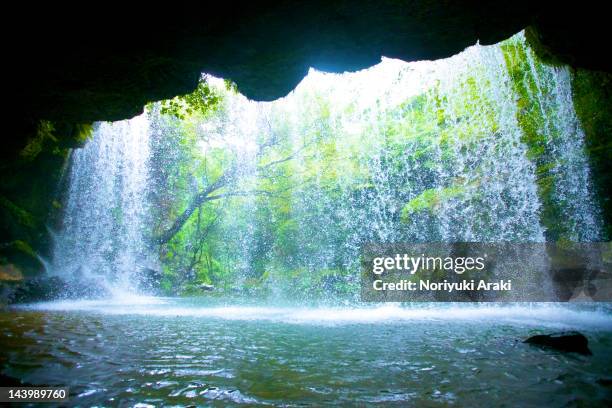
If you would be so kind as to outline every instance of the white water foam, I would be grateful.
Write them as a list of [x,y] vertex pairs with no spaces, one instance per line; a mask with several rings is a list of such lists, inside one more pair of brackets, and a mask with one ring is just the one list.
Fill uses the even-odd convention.
[[466,323],[504,324],[562,329],[573,328],[612,330],[612,310],[609,305],[563,304],[517,304],[506,305],[494,304],[436,304],[422,303],[409,305],[391,304],[355,307],[289,307],[232,305],[224,306],[211,306],[188,304],[186,299],[147,297],[132,297],[107,300],[85,300],[48,302],[19,306],[19,310],[58,312],[84,312],[111,315],[133,315],[174,318],[179,317],[190,317],[208,319],[220,319],[236,321],[266,321],[279,323],[319,325],[330,326],[352,324],[406,324],[425,321],[454,321]]

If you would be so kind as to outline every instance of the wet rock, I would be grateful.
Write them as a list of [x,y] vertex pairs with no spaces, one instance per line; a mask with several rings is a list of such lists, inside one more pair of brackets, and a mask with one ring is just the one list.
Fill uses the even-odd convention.
[[160,289],[161,280],[163,276],[163,272],[154,268],[150,267],[143,267],[138,271],[140,289],[148,293],[154,294],[159,293]]
[[573,352],[585,355],[592,355],[592,353],[588,347],[588,340],[582,333],[575,331],[571,331],[567,332],[563,332],[544,335],[539,335],[531,336],[523,342],[526,343],[542,347],[549,348],[565,352]]
[[17,282],[23,280],[23,274],[19,268],[12,264],[8,264],[6,265],[0,265],[0,281],[7,282]]
[[43,301],[59,298],[60,294],[64,291],[64,282],[58,277],[38,277],[23,281],[21,284],[16,287],[9,300],[10,303],[27,303]]
[[209,284],[203,284],[205,283],[198,285],[198,288],[204,291],[212,291],[216,288],[214,286]]
[[25,383],[18,379],[13,377],[1,374],[0,375],[0,385],[6,387],[31,387],[35,385],[29,383]]
[[47,275],[25,280],[13,288],[11,292],[7,294],[7,303],[29,303],[56,300],[59,299],[88,299],[104,297],[109,295],[108,291],[102,286],[92,279],[85,278],[68,280],[62,278],[58,276],[50,276]]
[[[22,240],[15,240],[10,242],[0,244],[0,260],[4,259],[9,262],[0,262],[0,269],[10,275],[14,276],[17,274],[20,276],[35,276],[41,273],[39,272],[44,270],[44,266],[32,247],[26,242]],[[8,280],[2,276],[7,275],[3,272],[0,280]],[[15,211],[19,210],[13,209]]]
[[597,384],[607,387],[612,387],[612,379],[606,378],[601,378],[596,381]]

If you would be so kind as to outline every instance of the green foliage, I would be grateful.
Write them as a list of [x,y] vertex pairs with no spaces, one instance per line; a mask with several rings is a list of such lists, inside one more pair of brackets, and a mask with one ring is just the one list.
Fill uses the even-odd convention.
[[465,191],[465,186],[449,186],[451,187],[439,188],[434,188],[428,189],[412,199],[403,207],[401,214],[401,218],[403,222],[408,222],[411,215],[426,210],[432,212],[442,203],[451,199],[461,197]]
[[49,121],[40,121],[35,137],[31,139],[21,152],[20,154],[22,158],[31,160],[35,158],[42,150],[45,142],[50,139],[50,140],[55,141],[57,140],[53,134],[55,129],[53,124]]
[[[450,224],[469,223],[476,237],[496,236],[498,225],[486,210],[489,198],[480,190],[487,183],[496,183],[502,205],[512,206],[511,195],[512,182],[506,172],[483,159],[503,156],[506,131],[520,131],[520,142],[537,178],[538,194],[542,204],[541,221],[547,228],[547,239],[561,239],[567,235],[567,224],[561,222],[564,204],[557,199],[556,158],[550,141],[561,136],[561,130],[549,125],[547,119],[559,113],[539,99],[539,94],[554,92],[535,81],[549,71],[534,57],[521,38],[503,42],[501,49],[516,106],[516,121],[506,123],[494,94],[487,68],[477,64],[456,77],[451,85],[436,80],[394,105],[376,101],[369,107],[360,106],[358,98],[336,99],[333,90],[303,89],[293,95],[293,103],[266,106],[265,124],[258,123],[252,134],[228,120],[228,107],[243,104],[234,85],[201,82],[195,93],[149,107],[156,135],[153,161],[156,186],[154,228],[156,234],[167,228],[190,204],[192,198],[224,174],[242,168],[217,194],[228,194],[225,198],[201,204],[175,236],[158,249],[164,272],[163,287],[168,293],[202,294],[201,284],[212,284],[222,292],[277,297],[279,292],[293,298],[337,296],[344,299],[357,293],[356,264],[346,261],[357,254],[346,244],[349,240],[355,246],[377,237],[363,225],[373,217],[372,205],[380,204],[375,215],[391,220],[402,238],[440,240],[439,230],[426,230],[446,208],[452,208]],[[583,75],[583,87],[574,91],[581,99],[576,108],[591,134],[596,134],[591,146],[601,164],[609,155],[608,142],[603,136],[610,123],[587,113],[605,100],[604,95],[586,96],[592,80]],[[383,203],[375,203],[380,189],[389,189]],[[253,152],[242,148],[254,140]],[[472,218],[460,219],[463,209]]]
[[517,105],[517,121],[522,131],[522,140],[527,147],[527,156],[536,166],[538,194],[542,202],[541,221],[546,229],[546,238],[552,241],[556,241],[566,238],[568,234],[568,224],[558,221],[564,219],[562,204],[555,197],[556,187],[555,169],[557,168],[556,154],[550,142],[551,138],[559,137],[559,130],[550,124],[552,118],[559,114],[541,100],[540,96],[556,91],[552,89],[547,89],[546,84],[539,80],[535,75],[544,75],[543,71],[544,67],[536,58],[531,49],[522,41],[512,39],[504,42],[501,46],[513,89],[518,96]]
[[[180,119],[184,119],[197,113],[204,115],[217,109],[221,100],[221,96],[208,84],[204,77],[199,82],[195,90],[191,93],[184,95],[178,96],[172,99],[160,102],[160,113],[164,115],[170,115]],[[228,88],[233,86],[228,81]]]
[[57,123],[45,120],[41,120],[38,124],[36,132],[20,153],[20,158],[25,161],[31,161],[37,158],[42,151],[52,152],[52,154],[61,156],[66,154],[66,148],[76,147],[80,146],[87,141],[93,132],[93,124],[77,124]]

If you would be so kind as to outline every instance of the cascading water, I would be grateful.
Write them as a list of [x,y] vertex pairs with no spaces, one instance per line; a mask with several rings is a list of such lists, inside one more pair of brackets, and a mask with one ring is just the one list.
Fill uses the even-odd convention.
[[536,63],[533,53],[529,52],[525,54],[536,86],[529,88],[532,97],[540,107],[543,120],[539,131],[546,136],[546,142],[553,158],[552,172],[555,181],[554,200],[563,204],[561,211],[566,223],[567,237],[570,241],[581,242],[593,242],[601,239],[601,214],[594,201],[590,179],[588,158],[585,153],[584,140],[585,136],[574,109],[570,73],[568,68],[547,68]]
[[[346,100],[331,99],[330,105],[340,121],[347,108],[365,92],[371,92],[349,122],[343,123],[337,133],[350,140],[346,144],[355,143],[355,138],[370,139],[358,153],[370,176],[368,190],[362,197],[346,200],[350,203],[342,210],[350,212],[345,218],[350,230],[361,229],[358,239],[387,242],[400,241],[544,241],[543,229],[538,218],[539,204],[534,165],[528,160],[517,121],[514,99],[499,47],[476,47],[448,60],[408,64],[386,60],[379,66],[341,81],[328,74],[313,73],[312,80],[302,86],[318,86],[325,94],[344,95]],[[411,113],[418,110],[430,123],[431,129],[414,129],[417,137],[420,131],[430,139],[424,142],[407,133],[405,141],[390,147],[382,143],[402,120],[412,120]],[[370,90],[362,88],[382,75],[392,77],[388,86]],[[405,210],[408,228],[399,222],[401,209],[414,198],[416,205]],[[386,118],[390,114],[397,114],[397,107],[403,102],[406,106],[403,118]],[[346,124],[362,129],[351,135],[346,128]],[[393,162],[402,164],[400,171],[393,173]],[[427,192],[437,202],[427,203]],[[387,129],[379,124],[387,120]]]
[[[297,155],[290,165],[293,188],[288,199],[290,225],[296,249],[284,266],[316,275],[322,270],[357,270],[360,245],[369,242],[542,242],[546,240],[595,241],[601,237],[599,214],[593,198],[583,133],[573,108],[570,73],[566,68],[551,67],[537,62],[520,34],[501,45],[471,47],[459,55],[445,60],[410,63],[387,59],[371,69],[349,74],[325,74],[313,70],[289,97],[267,104],[259,104],[256,121],[249,115],[225,113],[225,121],[258,123],[260,127],[249,132],[255,135],[282,134]],[[538,110],[537,128],[529,135],[520,98],[528,98],[528,105]],[[527,95],[520,94],[512,68],[514,56],[524,66],[523,81]],[[266,257],[267,271],[280,268],[274,254],[287,251],[272,244]],[[228,95],[232,105],[252,104],[239,95]],[[253,203],[251,199],[248,214],[245,225],[253,225]],[[558,208],[558,216],[551,220],[545,216],[551,207]],[[513,56],[511,46],[520,48],[525,55]],[[312,139],[317,141],[313,149],[303,149]],[[538,287],[546,283],[534,277],[529,277]],[[246,231],[237,236],[252,236]],[[218,136],[232,138],[233,134]]]
[[83,278],[115,293],[119,291],[136,291],[138,283],[137,274],[152,261],[146,242],[146,225],[148,214],[148,164],[150,152],[149,141],[149,127],[146,114],[132,119],[120,122],[98,124],[92,140],[84,147],[73,152],[62,230],[55,238],[55,248],[52,265],[52,273],[60,275],[69,281]]
[[[386,59],[372,69],[339,75],[314,71],[288,96],[272,103],[256,103],[225,89],[221,81],[209,80],[224,97],[224,108],[188,124],[197,131],[179,130],[180,120],[162,119],[158,108],[130,121],[100,125],[92,141],[74,153],[63,229],[57,240],[53,269],[60,274],[84,273],[125,288],[139,286],[138,270],[152,262],[146,239],[173,219],[197,193],[222,173],[232,173],[221,204],[202,204],[192,217],[199,217],[184,228],[178,244],[190,251],[181,262],[169,248],[161,250],[162,263],[171,261],[172,273],[185,275],[177,282],[210,278],[213,265],[218,276],[239,285],[287,275],[325,285],[316,276],[341,274],[351,284],[356,284],[360,246],[369,242],[543,242],[547,240],[594,241],[600,238],[600,216],[592,194],[588,162],[584,149],[584,136],[572,104],[570,75],[567,69],[547,66],[537,62],[520,34],[500,45],[472,47],[450,59],[409,63]],[[199,235],[204,229],[204,220],[214,227],[215,237]],[[166,124],[156,128],[154,140],[149,141],[149,121]],[[174,153],[190,143],[194,139],[197,152]],[[196,270],[206,249],[209,269]],[[184,166],[170,171],[170,158]],[[157,213],[150,215],[149,190]],[[160,174],[150,181],[151,166]],[[152,216],[157,223],[146,223]]]

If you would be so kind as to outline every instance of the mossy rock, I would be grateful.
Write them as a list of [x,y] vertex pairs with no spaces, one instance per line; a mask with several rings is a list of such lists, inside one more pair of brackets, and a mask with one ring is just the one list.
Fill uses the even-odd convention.
[[36,276],[40,274],[44,271],[44,266],[40,259],[30,245],[26,242],[19,240],[17,240],[0,246],[0,267],[7,268],[11,265],[20,271],[24,276]]
[[573,72],[572,85],[573,97],[575,110],[585,133],[585,142],[591,169],[591,174],[597,198],[603,213],[605,228],[603,240],[609,240],[612,236],[612,201],[610,194],[612,187],[612,74],[579,69]]
[[18,282],[23,280],[23,274],[19,268],[12,264],[5,264],[0,266],[0,282]]
[[53,227],[59,219],[62,208],[59,192],[64,191],[60,183],[67,179],[61,177],[71,148],[81,146],[90,136],[93,129],[91,125],[76,125],[44,121],[40,121],[36,132],[31,136],[27,145],[21,151],[18,157],[0,163],[0,222],[0,263],[11,263],[23,271],[25,276],[34,276],[40,273],[43,269],[37,254],[48,256],[51,249],[51,241],[48,230],[49,226]]

